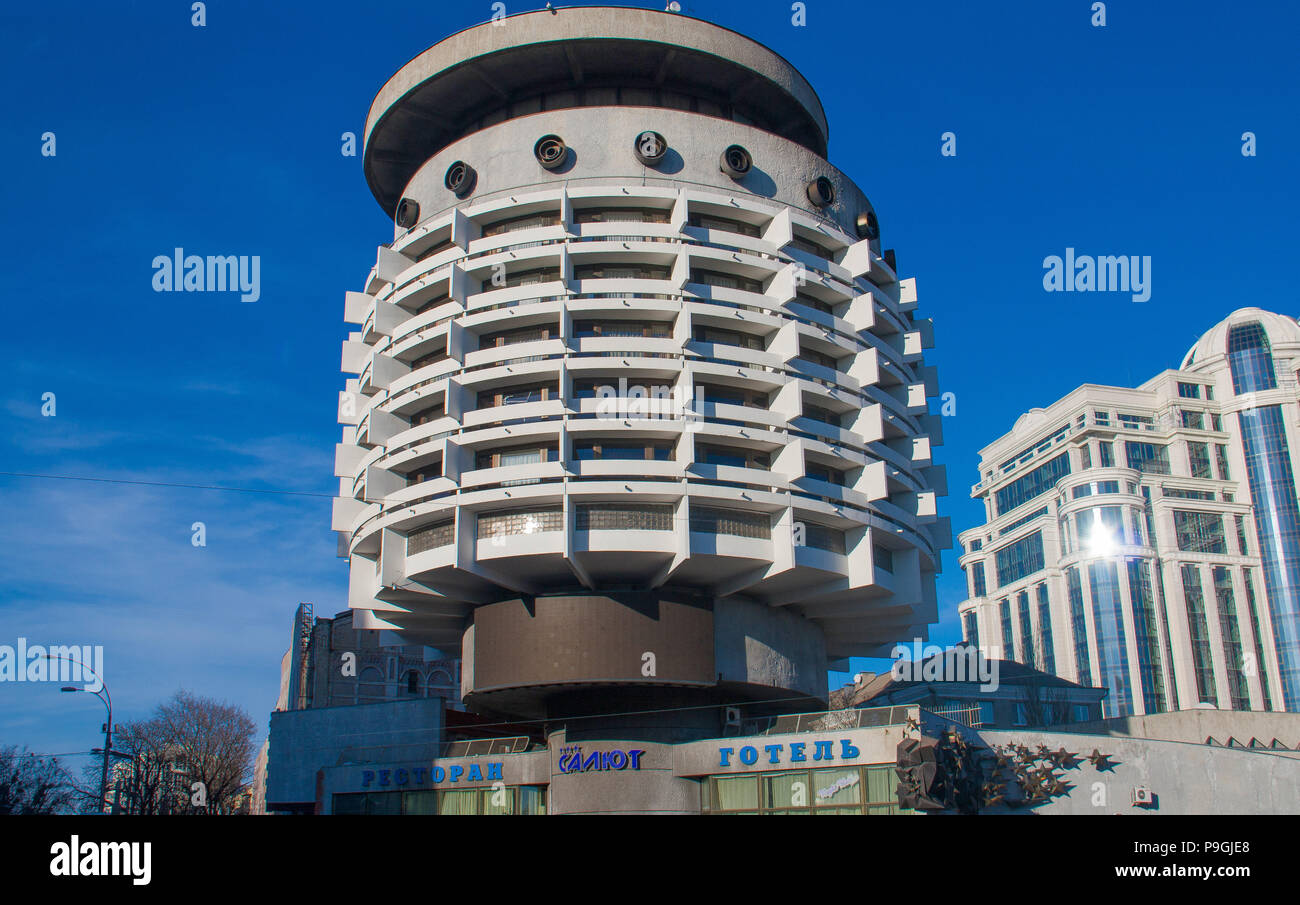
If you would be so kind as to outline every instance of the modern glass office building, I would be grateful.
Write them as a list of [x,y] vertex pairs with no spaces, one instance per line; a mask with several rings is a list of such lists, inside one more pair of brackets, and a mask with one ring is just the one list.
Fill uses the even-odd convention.
[[[1292,457],[1300,438],[1300,325],[1291,317],[1251,308],[1236,311],[1198,340],[1177,370],[1166,371],[1135,389],[1085,385],[1050,406],[1023,414],[1012,431],[981,451],[980,480],[971,493],[986,506],[986,523],[960,537],[970,597],[959,606],[966,640],[1076,681],[1107,687],[1106,713],[1115,716],[1210,706],[1235,710],[1300,710],[1300,518]],[[1022,603],[1030,593],[1045,604],[1035,609]]]
[[350,600],[357,628],[393,630],[409,642],[461,654],[464,701],[475,712],[547,720],[624,711],[673,713],[634,719],[638,731],[704,735],[721,731],[722,702],[813,709],[827,697],[826,670],[852,656],[881,655],[898,638],[923,636],[936,617],[934,578],[950,532],[935,510],[946,480],[931,456],[941,431],[926,402],[939,388],[924,358],[933,329],[918,313],[915,282],[898,277],[874,210],[860,188],[826,160],[828,124],[813,88],[779,55],[739,34],[681,14],[586,6],[523,14],[454,34],[408,63],[379,91],[365,126],[364,173],[376,199],[397,224],[359,292],[347,293],[344,319],[357,326],[343,345],[344,388],[333,524],[350,564]]

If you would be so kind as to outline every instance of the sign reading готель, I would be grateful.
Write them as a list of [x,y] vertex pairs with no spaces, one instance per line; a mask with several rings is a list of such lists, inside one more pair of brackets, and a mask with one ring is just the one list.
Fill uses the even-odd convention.
[[[789,751],[785,763],[805,762],[809,759],[806,750],[809,745],[813,746],[813,755],[811,759],[815,761],[831,761],[835,759],[833,741],[820,740],[809,742],[793,742],[789,744]],[[758,748],[754,746],[745,746],[739,749],[738,759],[742,765],[754,765],[759,759]],[[768,753],[768,764],[782,764],[781,757],[786,747],[782,744],[769,744],[761,747]],[[851,760],[860,757],[860,750],[848,739],[841,739],[841,760]],[[719,748],[720,766],[733,766],[730,757],[737,752],[735,748]]]

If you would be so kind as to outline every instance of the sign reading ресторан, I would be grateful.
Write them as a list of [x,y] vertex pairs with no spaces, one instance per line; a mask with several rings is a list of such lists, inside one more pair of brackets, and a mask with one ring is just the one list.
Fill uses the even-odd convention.
[[[794,742],[787,744],[773,744],[763,745],[762,750],[768,755],[767,764],[795,763],[809,761],[835,761],[834,741],[826,740],[816,740],[808,742]],[[731,759],[733,755],[738,757],[740,763],[744,765],[754,765],[759,759],[759,748],[755,746],[745,746],[740,748],[738,753],[734,747],[719,748],[720,766],[733,766]],[[848,739],[840,739],[840,760],[851,760],[860,757],[860,750]],[[809,745],[813,748],[810,758]]]
[[[461,782],[502,781],[503,762],[483,764],[473,763],[467,767],[457,764],[442,766],[369,770],[363,770],[361,774],[361,787],[368,788],[373,785],[378,787],[438,784],[445,782],[457,783]],[[488,769],[485,776],[483,769],[484,765]]]

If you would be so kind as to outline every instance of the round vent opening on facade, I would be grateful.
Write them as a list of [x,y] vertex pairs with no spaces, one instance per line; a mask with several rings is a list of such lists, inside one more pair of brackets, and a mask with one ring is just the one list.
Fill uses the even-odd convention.
[[549,134],[541,137],[534,146],[533,153],[540,165],[547,170],[556,170],[567,161],[569,154],[566,144],[558,135]]
[[720,170],[734,180],[739,180],[749,173],[752,166],[752,157],[746,149],[738,145],[731,145],[723,151],[720,161]]
[[876,216],[873,211],[866,211],[858,214],[856,221],[856,231],[859,238],[863,239],[874,240],[879,238],[880,232],[878,222]]
[[456,161],[448,167],[444,181],[446,187],[459,197],[464,197],[472,191],[476,180],[476,174],[473,168],[463,161]]
[[637,135],[634,142],[634,151],[637,158],[643,165],[654,167],[660,165],[664,160],[668,147],[666,141],[662,135],[653,131],[644,131]]
[[832,203],[835,199],[835,189],[831,180],[823,176],[816,179],[808,184],[807,194],[811,202],[818,207],[824,207]]
[[397,226],[404,229],[411,229],[419,220],[419,203],[409,198],[402,198],[397,207],[395,215],[395,221]]

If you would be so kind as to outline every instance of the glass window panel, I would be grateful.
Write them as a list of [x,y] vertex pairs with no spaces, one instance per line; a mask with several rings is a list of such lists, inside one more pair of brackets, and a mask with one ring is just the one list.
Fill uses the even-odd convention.
[[579,504],[576,511],[576,531],[601,530],[652,530],[665,531],[673,529],[673,506],[666,504],[646,504],[638,505],[616,504]]
[[1233,710],[1249,710],[1250,706],[1231,574],[1226,567],[1213,567],[1212,578],[1215,589],[1220,631],[1231,704]]
[[1036,531],[996,551],[995,556],[999,588],[1044,568],[1044,551],[1041,531]]
[[563,530],[563,514],[561,508],[504,511],[478,514],[478,539],[487,539],[492,537],[525,534]]
[[719,810],[729,811],[742,810],[756,810],[759,806],[759,784],[758,777],[753,775],[721,776],[712,778],[714,807]]
[[866,800],[870,802],[888,802],[896,805],[897,776],[892,766],[872,766],[866,768],[867,780],[867,789]]
[[1113,560],[1092,562],[1089,566],[1089,574],[1093,607],[1093,619],[1097,637],[1098,667],[1102,684],[1111,692],[1103,702],[1106,717],[1123,716],[1133,713],[1133,705],[1129,675],[1126,643],[1117,566]]
[[523,786],[519,788],[520,802],[520,813],[526,815],[544,815],[546,811],[546,789],[542,787],[528,786]]
[[364,804],[365,794],[334,794],[332,801],[331,812],[336,815],[359,815],[365,813]]
[[711,533],[762,539],[770,539],[771,522],[769,516],[765,514],[706,508],[702,507],[692,507],[690,514],[690,530],[694,532]]
[[1271,711],[1273,707],[1265,654],[1263,637],[1261,631],[1261,618],[1254,589],[1254,585],[1250,568],[1243,568],[1242,573],[1246,596],[1246,603],[1255,643],[1256,663],[1259,670],[1259,680],[1263,696],[1264,707],[1265,711]]
[[471,789],[463,790],[437,791],[437,814],[472,815],[477,813],[479,790]]
[[1276,388],[1277,384],[1269,342],[1262,325],[1256,321],[1232,327],[1229,331],[1227,351],[1235,391],[1238,395]]
[[492,789],[488,788],[478,790],[481,797],[480,806],[480,813],[486,815],[511,815],[516,813],[515,804],[515,789],[511,788]]
[[1017,605],[1021,642],[1021,661],[1031,665],[1033,659],[1032,652],[1034,648],[1034,642],[1029,595],[1028,591],[1022,591],[1017,596]]
[[1069,567],[1066,571],[1071,610],[1071,625],[1074,638],[1077,676],[1077,681],[1084,686],[1092,686],[1088,640],[1080,574],[1076,567]]
[[1238,412],[1247,473],[1253,502],[1258,551],[1263,567],[1264,589],[1272,619],[1282,695],[1281,708],[1290,711],[1300,709],[1300,507],[1297,502],[1292,461],[1281,406],[1271,405]]
[[859,767],[813,771],[812,778],[814,797],[813,802],[815,806],[820,807],[839,805],[860,804],[862,800],[861,775]]
[[1150,443],[1126,441],[1125,448],[1129,467],[1144,473],[1157,474],[1171,474],[1167,447],[1162,445]]
[[1231,480],[1231,476],[1227,456],[1227,446],[1220,444],[1216,444],[1215,449],[1220,480]]
[[433,815],[437,813],[436,806],[436,792],[432,791],[403,792],[402,813],[408,815]]
[[1176,533],[1178,548],[1182,551],[1204,553],[1227,553],[1227,548],[1222,514],[1193,511],[1173,510],[1172,514]]
[[1181,572],[1193,658],[1194,671],[1199,701],[1217,705],[1217,696],[1202,584],[1199,567],[1194,564],[1183,564]]
[[809,776],[807,771],[794,772],[763,775],[764,807],[771,808],[808,807],[811,803]]
[[1014,633],[1011,611],[1010,599],[1002,599],[999,605],[1003,640],[1003,650],[999,659],[1015,660]]
[[1049,595],[1047,583],[1040,583],[1036,588],[1036,599],[1038,610],[1039,631],[1041,640],[1038,652],[1039,656],[1037,664],[1038,668],[1050,674],[1055,674],[1055,660]]
[[1138,661],[1138,667],[1145,709],[1147,713],[1163,712],[1165,708],[1164,698],[1163,675],[1156,623],[1155,607],[1150,578],[1150,565],[1146,560],[1132,559],[1127,562],[1129,589],[1132,602]]
[[1059,479],[1070,472],[1069,453],[1063,453],[1053,459],[1014,481],[996,492],[996,506],[998,514],[1004,514],[1035,497],[1052,489]]
[[1189,467],[1191,475],[1198,478],[1211,478],[1212,475],[1208,443],[1188,442]]

